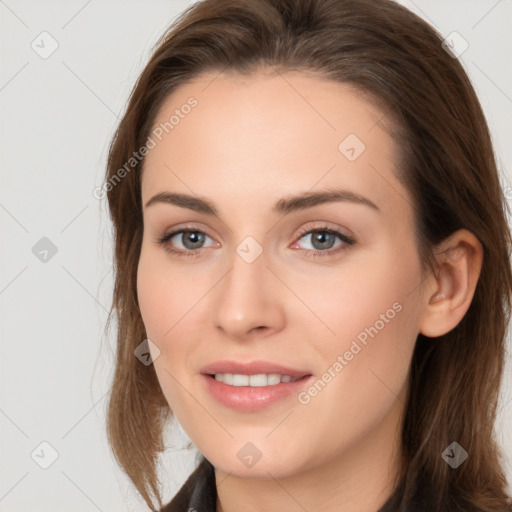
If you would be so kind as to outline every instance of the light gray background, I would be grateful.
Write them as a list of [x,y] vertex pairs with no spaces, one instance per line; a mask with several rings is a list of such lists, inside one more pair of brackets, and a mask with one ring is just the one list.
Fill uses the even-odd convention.
[[[1,436],[0,511],[81,511],[148,510],[112,459],[104,434],[106,395],[113,364],[113,340],[102,337],[112,289],[110,228],[104,205],[93,197],[92,190],[102,182],[108,145],[136,77],[147,60],[151,48],[170,21],[190,3],[182,0],[122,1],[76,0],[70,1],[0,0],[2,58],[0,72],[2,182],[0,196],[0,218],[2,237],[0,292],[2,316],[0,432]],[[510,65],[512,5],[510,0],[405,1],[401,2],[435,26],[445,36],[456,30],[470,45],[461,58],[475,86],[491,126],[507,196],[512,197],[511,160],[512,69]],[[195,451],[184,449],[187,439],[180,428],[169,440],[170,449],[162,467],[166,501],[175,493],[194,465]],[[512,478],[512,375],[509,358],[498,427],[510,482]],[[43,263],[32,252],[33,246],[43,237],[48,237],[58,250]],[[58,42],[57,50],[44,60],[30,47],[34,39],[41,51],[50,49],[51,39],[40,40],[45,30]],[[48,442],[59,456],[47,470],[37,465],[51,462],[52,449],[40,442]]]

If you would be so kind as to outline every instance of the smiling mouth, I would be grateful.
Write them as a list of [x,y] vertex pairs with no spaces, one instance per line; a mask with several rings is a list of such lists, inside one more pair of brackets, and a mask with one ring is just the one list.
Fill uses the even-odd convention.
[[280,402],[293,399],[301,390],[309,385],[314,378],[312,374],[294,371],[295,376],[277,373],[214,373],[206,372],[202,374],[205,391],[223,406],[242,412],[257,412]]
[[275,373],[265,374],[255,374],[251,375],[245,374],[219,373],[215,374],[209,374],[209,376],[217,381],[233,387],[265,387],[294,382],[306,378],[311,375],[305,375],[301,377],[292,377],[288,375],[283,375]]

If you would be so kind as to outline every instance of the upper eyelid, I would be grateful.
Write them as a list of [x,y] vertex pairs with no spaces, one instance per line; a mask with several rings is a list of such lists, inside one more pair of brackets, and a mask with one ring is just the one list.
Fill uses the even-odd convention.
[[337,225],[328,221],[315,221],[322,225],[314,225],[315,220],[311,222],[313,223],[308,223],[303,227],[300,228],[298,234],[294,237],[295,242],[299,240],[306,235],[316,231],[324,231],[331,232],[337,236],[344,237],[354,241],[356,240],[355,234],[349,229],[343,226]]
[[298,243],[302,238],[309,235],[314,232],[326,232],[330,233],[334,235],[345,244],[353,245],[358,242],[354,235],[345,233],[341,229],[337,228],[324,227],[320,226],[321,227],[315,227],[303,230],[299,234],[295,239],[294,244]]
[[315,231],[319,231],[338,232],[338,233],[346,236],[350,236],[350,233],[346,233],[343,231],[349,231],[345,228],[338,227],[332,226],[328,226],[324,224],[320,226],[312,226],[300,228],[297,236],[301,237],[311,232]]
[[[333,224],[328,221],[311,221],[305,224],[309,227],[302,227],[298,230],[298,234],[294,236],[302,236],[310,231],[319,231],[324,230],[329,231],[339,231],[347,236],[351,236],[351,231],[344,227],[340,227],[336,225],[329,226],[326,224]],[[197,231],[202,232],[213,238],[208,232],[208,228],[204,228],[200,226],[191,224],[186,224],[186,225],[168,229],[163,230],[164,234],[179,233],[183,231]],[[314,222],[319,222],[323,225],[309,225]]]
[[202,228],[192,227],[181,227],[175,229],[165,230],[163,234],[157,236],[157,240],[161,240],[165,238],[165,239],[169,240],[179,234],[187,232],[198,232],[202,233],[207,236],[212,240],[216,241],[214,237],[209,234],[206,230]]

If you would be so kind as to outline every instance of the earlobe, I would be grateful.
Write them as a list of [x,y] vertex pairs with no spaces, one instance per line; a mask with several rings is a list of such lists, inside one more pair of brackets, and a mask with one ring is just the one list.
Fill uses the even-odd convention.
[[435,252],[437,270],[430,280],[426,280],[428,293],[425,294],[425,300],[419,326],[419,332],[428,337],[438,337],[447,333],[456,327],[465,315],[472,301],[480,273],[483,261],[483,249],[478,239],[468,230],[463,229],[454,233],[440,244]]

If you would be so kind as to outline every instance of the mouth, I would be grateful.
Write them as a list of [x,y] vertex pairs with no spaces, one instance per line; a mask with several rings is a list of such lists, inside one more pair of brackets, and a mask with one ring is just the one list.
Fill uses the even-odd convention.
[[219,404],[232,410],[247,412],[256,412],[279,402],[284,402],[293,398],[314,379],[311,371],[294,368],[269,361],[259,360],[248,361],[222,360],[204,366],[200,371],[204,389]]
[[263,387],[274,386],[285,383],[295,382],[309,376],[308,374],[301,377],[293,377],[289,375],[284,375],[276,373],[265,374],[265,373],[251,375],[247,374],[219,373],[214,374],[208,374],[209,377],[229,386],[238,387]]
[[225,367],[213,372],[201,374],[204,389],[209,396],[222,406],[235,411],[248,413],[261,411],[279,403],[284,404],[291,400],[296,400],[298,393],[309,386],[314,379],[313,374],[299,371],[281,370],[282,374],[277,372],[273,366],[274,372],[269,373],[263,372],[260,365],[258,373],[246,371],[242,373],[240,369],[233,373],[227,372]]
[[312,371],[293,368],[269,361],[259,360],[248,361],[222,360],[207,365],[200,369],[200,373],[211,376],[220,382],[224,382],[229,385],[240,386],[263,386],[291,382],[299,379],[307,375],[311,375]]

